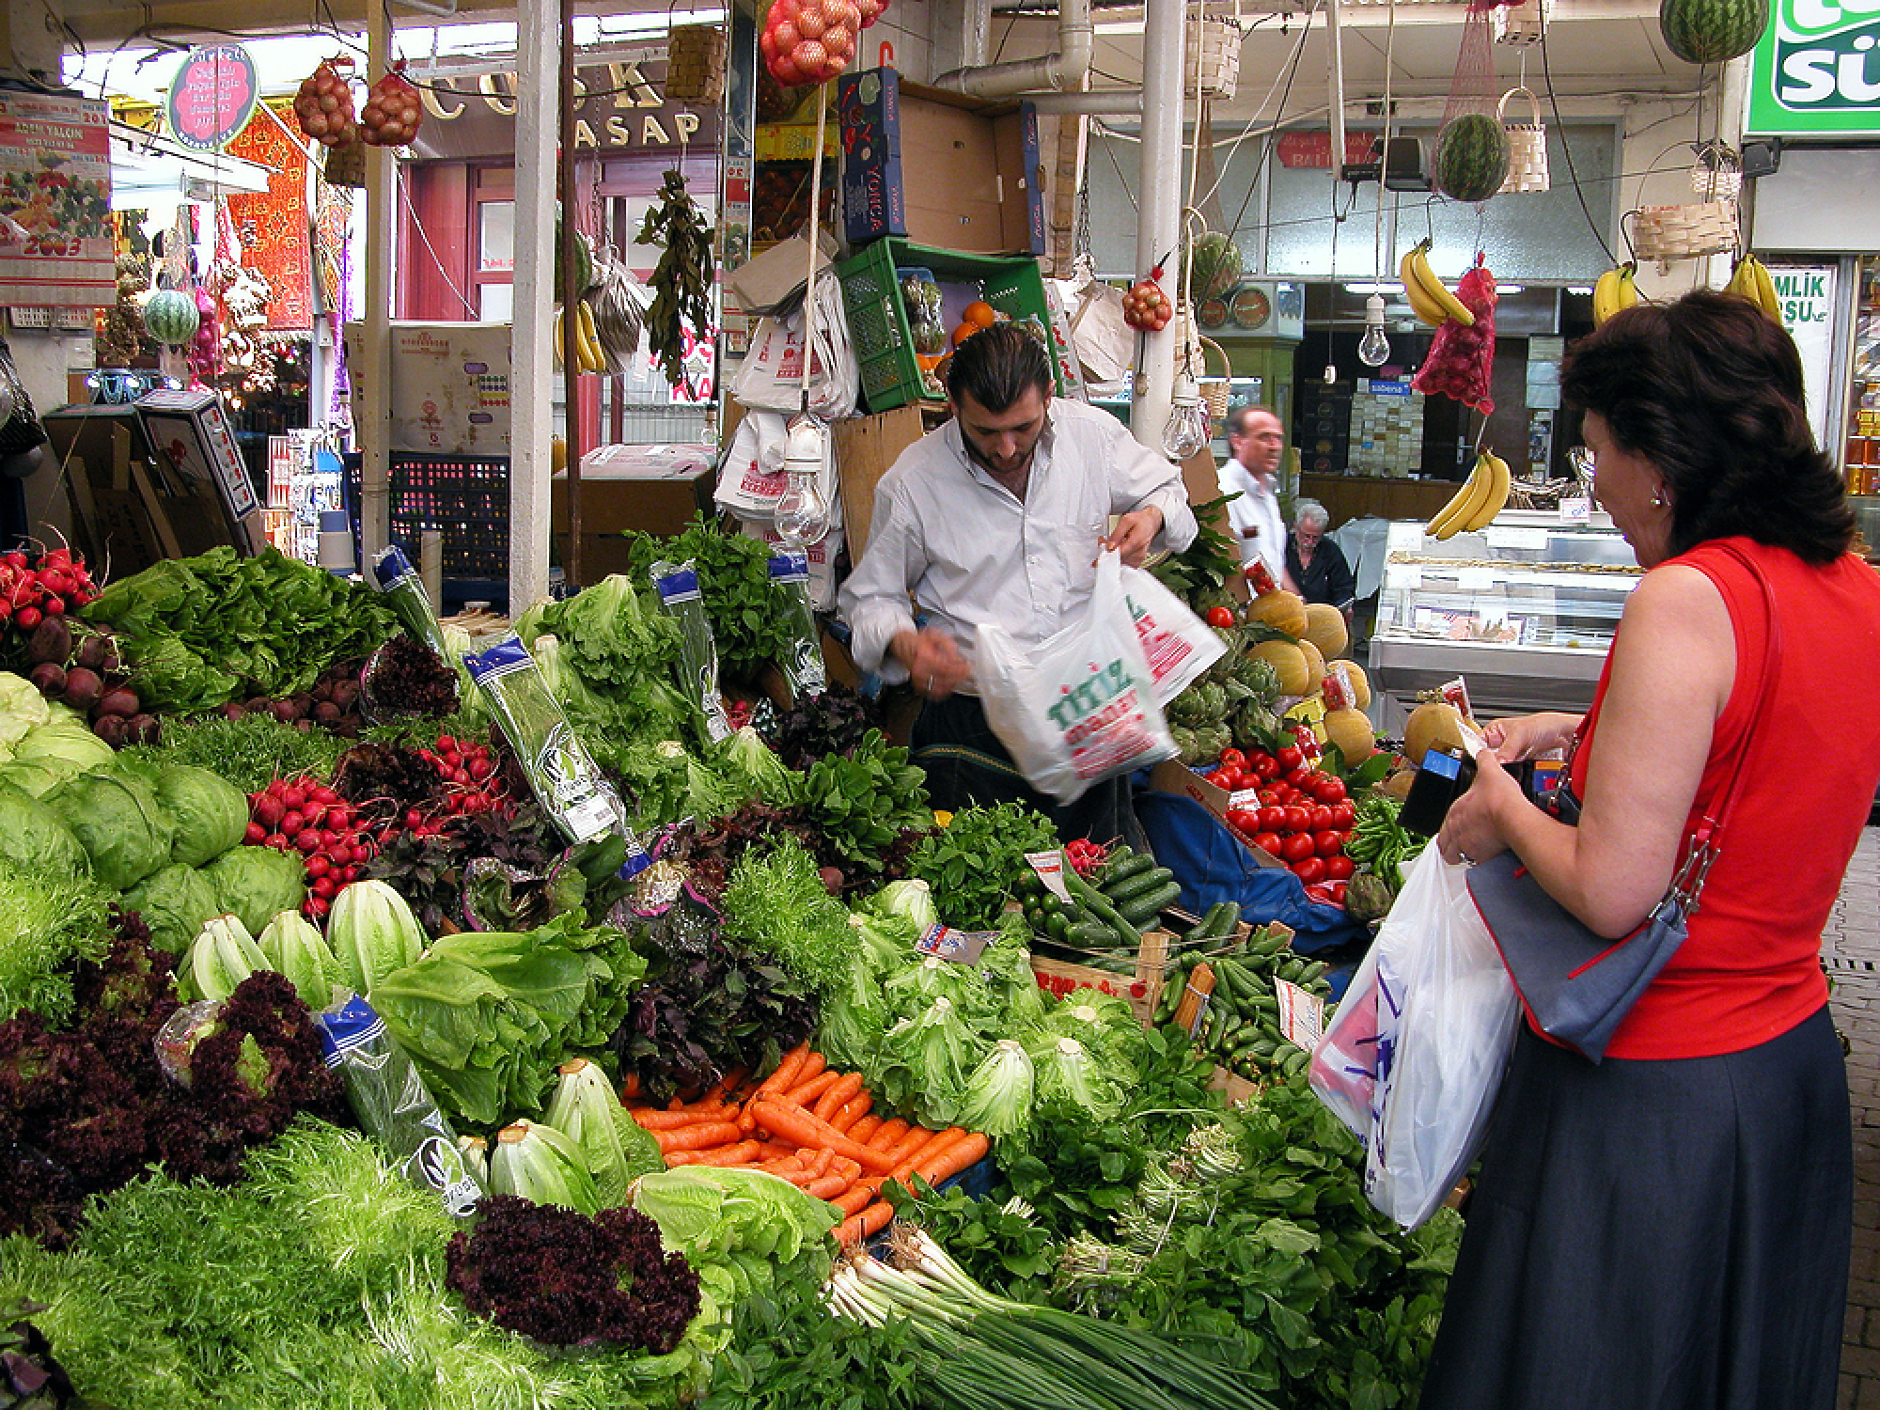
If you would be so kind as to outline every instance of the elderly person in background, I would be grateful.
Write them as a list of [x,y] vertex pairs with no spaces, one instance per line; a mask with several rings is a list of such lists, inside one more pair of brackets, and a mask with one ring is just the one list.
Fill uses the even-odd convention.
[[1304,498],[1296,503],[1292,531],[1286,543],[1285,568],[1288,584],[1308,602],[1327,603],[1338,607],[1349,616],[1355,585],[1354,576],[1347,560],[1337,544],[1325,537],[1330,517],[1321,503]]

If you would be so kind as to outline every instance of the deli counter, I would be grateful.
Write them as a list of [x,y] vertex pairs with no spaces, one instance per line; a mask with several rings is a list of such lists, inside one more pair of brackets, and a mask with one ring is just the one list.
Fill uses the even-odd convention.
[[1394,521],[1389,525],[1376,621],[1368,647],[1374,723],[1384,734],[1397,736],[1420,694],[1460,675],[1466,680],[1472,709],[1481,719],[1542,709],[1582,711],[1589,706],[1627,596],[1642,575],[1630,546],[1600,510],[1585,514],[1508,510],[1486,529],[1441,541],[1425,536],[1421,522]]

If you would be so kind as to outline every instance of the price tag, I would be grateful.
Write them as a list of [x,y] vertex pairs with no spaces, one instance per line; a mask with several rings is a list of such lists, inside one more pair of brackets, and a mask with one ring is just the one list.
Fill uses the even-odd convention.
[[1457,569],[1457,578],[1458,590],[1465,593],[1485,592],[1493,588],[1496,581],[1496,573],[1494,569],[1485,567],[1465,567]]
[[1489,528],[1485,535],[1486,544],[1491,548],[1542,551],[1547,548],[1549,534],[1543,528],[1502,526]]
[[929,926],[916,943],[916,950],[922,954],[965,964],[976,964],[987,945],[996,938],[996,932],[968,932],[951,929],[938,921]]
[[1068,902],[1071,898],[1063,876],[1064,858],[1062,850],[1051,850],[1025,854],[1025,860],[1048,890],[1059,899]]
[[1276,979],[1275,986],[1279,1009],[1279,1026],[1282,1037],[1308,1051],[1314,1050],[1323,1034],[1325,1010],[1323,999],[1290,982]]
[[1258,791],[1252,788],[1234,790],[1229,794],[1227,806],[1231,809],[1245,809],[1256,808],[1260,806]]
[[1590,518],[1591,500],[1586,497],[1574,497],[1560,500],[1559,512],[1563,521],[1584,523]]

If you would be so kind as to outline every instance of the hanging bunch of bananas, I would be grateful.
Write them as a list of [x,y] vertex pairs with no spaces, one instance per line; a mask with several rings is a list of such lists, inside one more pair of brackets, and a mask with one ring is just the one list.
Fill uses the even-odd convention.
[[1411,307],[1421,320],[1429,326],[1437,327],[1449,320],[1466,327],[1473,326],[1476,317],[1428,266],[1427,257],[1432,241],[1425,239],[1408,250],[1400,261],[1400,279]]
[[1780,326],[1784,326],[1780,302],[1769,271],[1753,253],[1746,253],[1737,262],[1724,292],[1736,294],[1750,301]]
[[1640,297],[1635,281],[1637,266],[1635,262],[1628,261],[1604,272],[1596,283],[1593,296],[1593,317],[1596,328],[1616,313],[1637,303]]
[[[576,299],[574,306],[578,371],[588,373],[601,373],[608,370],[605,355],[600,342],[591,308],[585,299]],[[562,365],[564,340],[563,309],[557,308],[554,318],[552,341],[557,366]]]
[[1426,534],[1439,540],[1445,540],[1461,532],[1472,532],[1486,527],[1504,508],[1511,489],[1511,470],[1506,461],[1484,447],[1479,451],[1471,473],[1444,507],[1434,516],[1425,529]]

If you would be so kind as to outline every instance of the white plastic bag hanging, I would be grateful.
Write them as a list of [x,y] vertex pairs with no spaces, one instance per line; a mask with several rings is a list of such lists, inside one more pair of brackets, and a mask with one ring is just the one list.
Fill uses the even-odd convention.
[[[731,382],[732,395],[746,407],[794,413],[803,408],[804,309],[800,307],[787,316],[760,318],[747,352]],[[821,277],[815,285],[815,314],[809,384],[809,410],[832,421],[855,413],[860,387],[859,365],[856,360],[837,281]]]
[[1122,581],[1120,555],[1112,549],[1099,554],[1094,591],[1083,611],[1045,641],[1026,647],[997,624],[981,623],[976,632],[974,671],[989,724],[1031,786],[1068,805],[1096,782],[1174,757],[1177,750],[1156,697],[1154,680],[1134,625]]
[[1125,565],[1121,572],[1128,607],[1154,681],[1157,704],[1166,706],[1227,652],[1221,636],[1150,572]]
[[1475,1156],[1500,1084],[1519,1012],[1519,1001],[1491,937],[1466,889],[1466,867],[1445,863],[1432,845],[1409,866],[1405,884],[1314,1051],[1308,1079],[1316,1095],[1366,1146],[1365,1192],[1374,1206],[1406,1228],[1415,1228],[1434,1215]]

